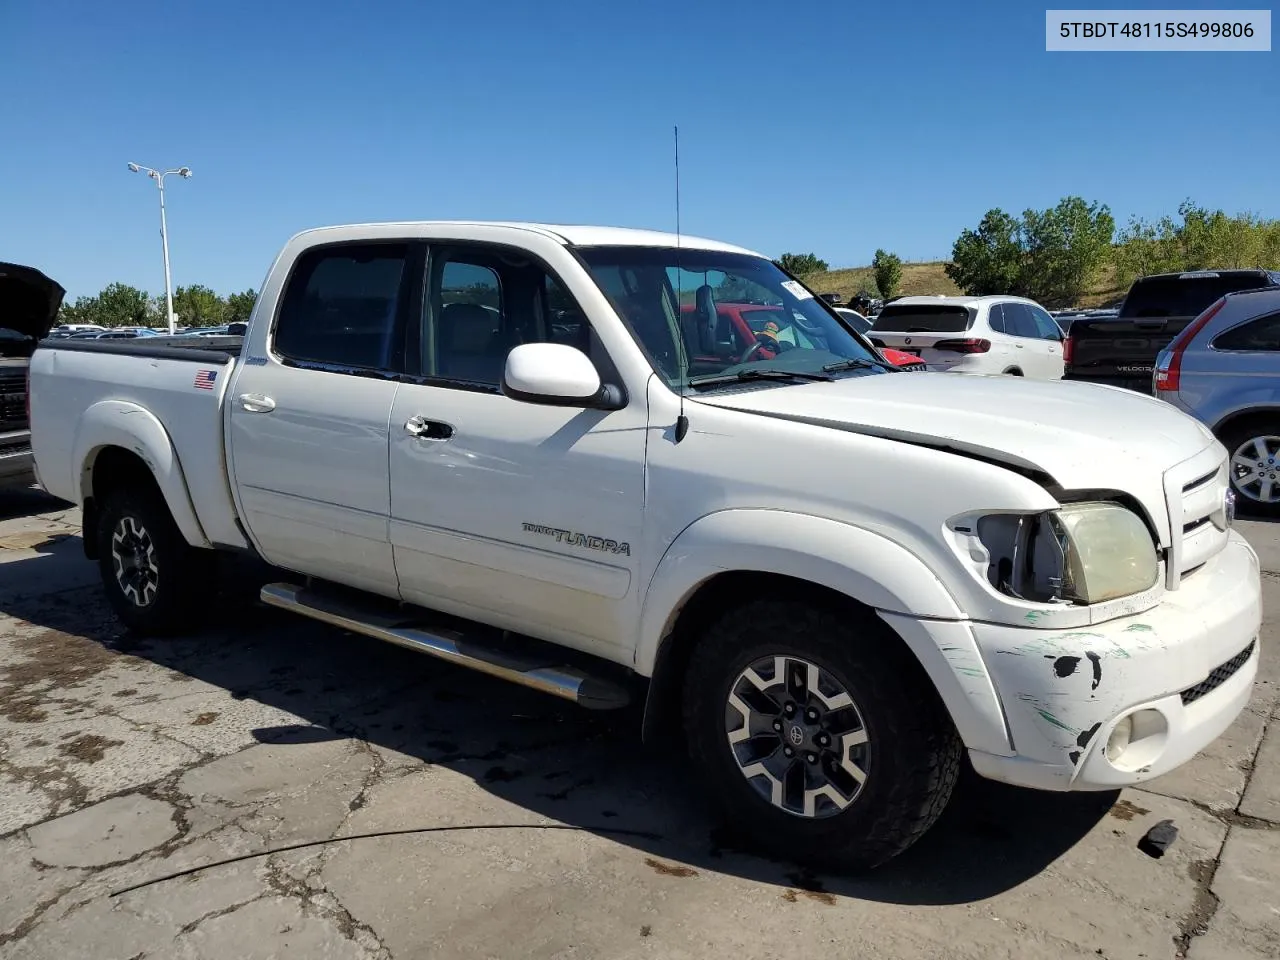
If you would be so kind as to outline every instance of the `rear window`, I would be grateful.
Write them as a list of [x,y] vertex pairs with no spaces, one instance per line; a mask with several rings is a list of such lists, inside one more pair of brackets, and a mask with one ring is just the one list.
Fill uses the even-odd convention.
[[958,333],[966,331],[972,322],[972,313],[964,306],[942,305],[888,305],[882,310],[871,327],[872,331],[885,331],[911,333]]
[[1196,316],[1225,294],[1269,285],[1272,281],[1266,273],[1225,273],[1215,276],[1155,277],[1137,280],[1126,298],[1119,315],[1126,318]]

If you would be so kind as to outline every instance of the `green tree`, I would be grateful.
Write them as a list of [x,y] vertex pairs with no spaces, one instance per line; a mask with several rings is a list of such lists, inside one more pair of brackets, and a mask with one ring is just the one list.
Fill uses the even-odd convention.
[[59,314],[59,323],[97,324],[106,327],[143,326],[148,324],[148,296],[143,290],[121,283],[111,283],[94,297],[79,296],[73,305],[62,307]]
[[881,296],[886,298],[894,296],[897,292],[902,280],[902,261],[897,255],[887,252],[882,249],[877,249],[872,262],[876,285]]
[[1064,306],[1077,302],[1109,259],[1116,225],[1108,207],[1071,196],[1063,198],[1056,206],[1042,211],[1027,209],[1019,220],[999,209],[989,210],[976,230],[964,230],[953,246],[951,263],[945,268],[948,276],[968,295],[1011,294],[1026,296],[1050,306]]
[[1024,295],[1050,307],[1070,306],[1078,302],[1110,256],[1115,223],[1108,206],[1086,203],[1081,197],[1069,196],[1061,200],[1055,207],[1041,211],[1025,210],[1019,232],[1023,255],[1017,286]]
[[222,323],[226,310],[226,304],[214,291],[203,285],[179,286],[173,293],[173,308],[181,324],[197,327],[216,326]]
[[810,274],[829,271],[829,264],[811,252],[801,254],[785,253],[776,262],[779,267],[796,277],[802,277]]
[[228,295],[225,302],[224,323],[248,321],[257,298],[257,292],[251,289],[241,292]]
[[976,230],[965,229],[953,244],[951,260],[944,269],[947,275],[964,293],[972,295],[1011,294],[1019,292],[1019,279],[1022,263],[1022,248],[1020,242],[1018,220],[998,208],[993,208],[985,214]]

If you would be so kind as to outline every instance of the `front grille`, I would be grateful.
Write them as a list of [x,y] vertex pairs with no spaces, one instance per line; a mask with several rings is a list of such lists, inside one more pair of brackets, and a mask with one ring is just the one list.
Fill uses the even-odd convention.
[[0,376],[0,424],[5,429],[14,429],[26,425],[26,381],[24,373],[16,377],[9,375]]
[[1242,667],[1246,664],[1252,655],[1256,646],[1256,640],[1250,642],[1248,646],[1237,655],[1213,669],[1205,679],[1194,686],[1182,691],[1180,695],[1183,705],[1188,705],[1207,695],[1227,681]]
[[1176,551],[1178,562],[1177,579],[1181,580],[1200,568],[1225,547],[1228,540],[1226,509],[1226,501],[1228,485],[1227,462],[1225,457],[1215,463],[1203,464],[1193,472],[1189,480],[1180,484],[1170,505],[1172,535],[1179,540]]

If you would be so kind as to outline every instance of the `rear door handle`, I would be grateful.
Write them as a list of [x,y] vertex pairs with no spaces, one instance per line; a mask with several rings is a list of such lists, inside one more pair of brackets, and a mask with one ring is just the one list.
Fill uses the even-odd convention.
[[263,413],[270,412],[275,409],[275,402],[271,397],[259,394],[245,393],[237,397],[243,409],[252,413]]
[[414,416],[405,421],[404,428],[407,433],[418,439],[440,442],[449,440],[453,436],[454,426],[440,421],[430,420],[421,416]]

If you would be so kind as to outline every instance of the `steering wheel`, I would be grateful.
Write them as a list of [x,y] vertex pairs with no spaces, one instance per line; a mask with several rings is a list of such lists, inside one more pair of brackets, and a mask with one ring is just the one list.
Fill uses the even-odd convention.
[[756,342],[748,347],[740,356],[735,363],[739,364],[746,363],[755,358],[756,354],[762,350],[769,350],[775,357],[792,348],[793,344],[775,340],[773,338],[758,334]]

